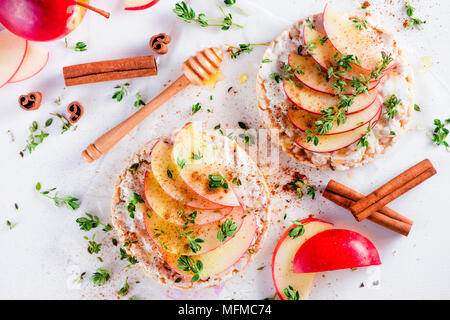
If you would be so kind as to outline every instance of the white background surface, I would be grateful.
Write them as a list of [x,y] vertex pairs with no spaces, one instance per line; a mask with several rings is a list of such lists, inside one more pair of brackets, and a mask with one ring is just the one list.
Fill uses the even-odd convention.
[[[87,211],[99,216],[103,222],[110,222],[109,201],[116,176],[125,165],[128,158],[147,140],[169,133],[191,120],[191,105],[199,101],[204,109],[194,116],[194,120],[204,120],[211,128],[220,122],[224,128],[237,128],[237,121],[245,121],[252,129],[260,126],[254,91],[256,69],[265,48],[257,48],[250,54],[242,54],[237,60],[224,59],[225,80],[212,92],[192,87],[186,90],[153,114],[100,161],[88,165],[81,157],[81,151],[98,137],[135,111],[133,105],[135,93],[140,92],[147,101],[160,91],[166,82],[179,76],[181,63],[196,51],[208,46],[268,41],[297,19],[322,11],[325,1],[267,0],[237,2],[252,15],[248,18],[231,8],[235,21],[244,24],[245,28],[226,31],[186,24],[178,20],[171,11],[176,1],[162,0],[155,7],[139,12],[124,12],[120,0],[97,0],[92,3],[113,13],[109,21],[90,12],[80,27],[67,37],[70,43],[85,41],[89,51],[80,53],[65,49],[63,39],[45,45],[51,50],[50,62],[42,73],[32,79],[19,84],[8,85],[0,89],[0,143],[1,147],[0,222],[0,298],[89,299],[118,299],[116,292],[129,276],[130,294],[142,299],[190,298],[259,299],[274,295],[270,269],[271,256],[278,237],[293,219],[312,215],[335,223],[338,228],[349,228],[362,233],[372,240],[379,250],[383,265],[378,268],[329,272],[318,275],[311,299],[401,299],[450,298],[450,251],[448,246],[450,154],[445,148],[433,146],[426,132],[432,129],[433,118],[450,118],[448,76],[450,47],[446,37],[450,31],[450,1],[413,1],[418,17],[428,20],[422,31],[403,29],[404,1],[372,1],[369,10],[384,28],[395,33],[414,65],[417,85],[417,102],[422,108],[422,113],[415,113],[410,128],[393,148],[370,165],[347,172],[315,171],[290,161],[282,154],[282,166],[305,173],[321,191],[331,177],[364,193],[369,192],[403,170],[426,157],[430,158],[439,173],[432,179],[392,203],[391,207],[414,220],[415,224],[408,239],[397,235],[367,221],[357,224],[350,214],[323,199],[297,201],[293,195],[275,195],[273,222],[263,249],[242,275],[231,280],[221,287],[188,292],[168,288],[154,282],[137,267],[125,270],[126,263],[119,260],[119,249],[111,245],[112,232],[106,234],[98,228],[87,233],[78,229],[75,219]],[[115,85],[126,81],[103,83],[65,88],[61,71],[63,66],[92,61],[150,54],[147,43],[151,36],[160,32],[170,33],[173,39],[168,54],[159,59],[159,76],[130,80],[130,94],[120,103],[111,100]],[[61,134],[57,118],[49,129],[50,135],[31,155],[19,156],[28,135],[28,127],[34,119],[43,125],[51,112],[65,112],[65,108],[73,99],[82,102],[86,111],[76,130]],[[71,194],[82,199],[82,207],[75,212],[56,207],[33,189],[38,180],[46,188],[57,187],[61,194]],[[17,106],[19,95],[37,90],[44,94],[39,111],[25,112]],[[112,269],[112,277],[108,284],[95,289],[89,279],[97,267]],[[101,253],[103,264],[86,252],[87,242],[82,236],[95,234],[97,240],[104,243]],[[213,16],[221,16],[216,5],[222,1],[198,0],[191,3],[195,10]],[[290,178],[281,172],[269,176],[269,184],[289,182]],[[339,8],[359,8],[362,1],[337,1],[332,1]],[[424,71],[420,58],[429,55],[435,62],[430,69]],[[87,272],[84,282],[75,285],[72,280],[83,271]],[[249,81],[241,86],[237,79],[243,72],[248,74]],[[12,231],[7,228],[6,219],[18,224]],[[226,94],[230,85],[238,92],[234,95]],[[62,99],[61,107],[52,102],[60,95]],[[8,130],[13,131],[15,142],[11,141]],[[19,211],[14,210],[14,203],[18,203]],[[377,279],[380,285],[371,285]],[[285,209],[286,199],[291,202]]]

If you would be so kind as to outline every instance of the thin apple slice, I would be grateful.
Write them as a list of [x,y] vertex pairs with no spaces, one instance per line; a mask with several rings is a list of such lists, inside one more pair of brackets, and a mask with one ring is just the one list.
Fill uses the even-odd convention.
[[160,1],[158,0],[125,0],[125,10],[132,10],[134,11],[139,10],[143,10],[149,8],[153,6]]
[[[316,62],[310,55],[306,56],[302,56],[295,53],[289,53],[289,63],[292,69],[299,68],[302,72],[301,74],[295,73],[295,75],[302,84],[316,91],[329,94],[336,95],[336,91],[333,85],[337,80],[333,78],[327,81],[327,72],[319,65]],[[348,80],[346,80],[346,85],[343,94],[352,94],[354,89]],[[368,89],[370,90],[374,89],[380,82],[381,78],[377,79],[379,80],[369,82]]]
[[25,57],[19,69],[10,81],[8,82],[13,83],[18,82],[29,79],[40,72],[46,65],[48,61],[49,57],[49,51],[43,47],[37,44],[32,42],[28,42],[28,46],[26,52]]
[[304,149],[312,152],[321,153],[327,153],[342,149],[351,145],[355,143],[365,135],[369,126],[374,127],[381,114],[381,107],[379,111],[372,121],[354,130],[338,134],[330,135],[320,135],[317,147],[312,141],[308,142],[306,133],[302,133],[295,141],[295,143]]
[[297,274],[293,273],[293,263],[295,255],[304,242],[313,236],[325,230],[333,228],[333,224],[314,218],[308,218],[299,221],[304,225],[305,232],[296,238],[291,238],[289,235],[289,231],[293,228],[297,227],[297,225],[291,226],[281,237],[276,247],[275,248],[272,260],[272,277],[276,291],[280,299],[284,300],[288,299],[283,291],[291,285],[295,291],[299,291],[300,299],[307,299],[312,288],[315,276],[315,273],[303,274]]
[[15,35],[8,31],[5,29],[0,32],[0,88],[10,81],[18,71],[25,57],[26,51],[27,51],[28,41]]
[[[313,114],[321,115],[321,111],[337,105],[340,97],[316,91],[315,91],[305,86],[298,86],[292,81],[284,80],[283,83],[284,90],[289,100],[301,109]],[[377,89],[371,89],[368,94],[360,94],[354,97],[354,103],[349,107],[348,114],[358,113],[366,109],[372,105],[376,99],[377,95]]]
[[[144,220],[147,232],[162,249],[170,253],[177,255],[201,255],[217,248],[233,238],[242,226],[243,219],[246,214],[241,207],[235,207],[230,215],[219,221],[204,225],[199,226],[188,223],[186,226],[182,226],[168,222],[157,214],[152,210],[148,210],[144,215]],[[225,238],[222,243],[218,238],[218,233],[221,229],[221,226],[225,223],[229,224],[233,222],[236,229],[235,234]],[[190,238],[193,244],[199,248],[190,248]],[[201,238],[202,242],[194,241]]]
[[[245,217],[240,229],[232,239],[222,245],[211,251],[201,255],[187,256],[185,257],[192,259],[193,262],[201,261],[203,265],[203,269],[200,274],[200,278],[203,279],[222,273],[234,265],[245,254],[246,254],[254,239],[257,227],[255,216],[252,214],[247,214]],[[193,276],[193,272],[181,270],[177,261],[183,256],[171,254],[166,251],[162,250],[162,253],[169,266],[181,274],[189,278]]]
[[379,33],[374,29],[369,26],[360,30],[358,30],[348,16],[336,10],[327,4],[324,10],[323,17],[323,23],[326,35],[333,46],[342,54],[352,54],[358,57],[361,67],[369,71],[374,69],[377,65],[381,65],[382,61],[382,51],[385,50]]
[[175,200],[182,202],[189,207],[206,210],[216,210],[224,208],[224,206],[213,203],[196,194],[189,188],[181,177],[178,166],[172,160],[172,146],[164,141],[158,141],[153,148],[151,154],[151,163],[152,171],[161,188],[171,197]]
[[293,263],[293,272],[299,274],[315,272],[320,272],[371,266],[382,264],[377,249],[370,240],[358,233],[353,231],[342,229],[334,229],[320,232],[303,243],[298,250],[295,255]]
[[212,202],[222,206],[230,206],[234,207],[240,205],[238,199],[229,185],[225,180],[221,186],[211,187],[211,180],[218,179],[222,179],[226,180],[226,174],[221,163],[222,159],[217,158],[217,155],[212,146],[208,145],[204,142],[200,132],[195,129],[193,123],[189,123],[181,129],[176,136],[172,153],[172,159],[179,167],[181,177],[184,181],[195,193]]
[[[377,98],[375,103],[374,103],[368,108],[361,112],[348,115],[345,123],[341,123],[340,125],[334,124],[332,129],[324,135],[332,135],[347,132],[353,130],[362,126],[369,122],[379,113],[382,106],[381,100]],[[310,130],[314,130],[314,123],[321,118],[321,116],[312,114],[303,110],[296,108],[292,108],[288,110],[288,116],[293,125],[302,131]]]
[[233,208],[229,207],[217,210],[210,210],[194,209],[183,205],[181,201],[175,200],[168,196],[157,182],[152,171],[147,171],[145,175],[144,184],[144,198],[147,205],[163,219],[170,223],[181,225],[185,224],[188,216],[196,215],[195,221],[195,225],[201,225],[213,223],[222,219],[229,214],[230,214]]
[[[334,47],[329,40],[325,41],[322,46],[320,39],[325,39],[326,35],[318,31],[317,28],[310,28],[305,25],[303,32],[303,38],[305,43],[310,46],[315,46],[315,48],[311,49],[313,54],[311,55],[314,60],[321,66],[327,70],[332,66],[336,65],[335,56],[337,53],[337,58],[341,58],[342,56]],[[358,65],[354,63],[350,63],[351,69],[347,70],[343,78],[351,80],[355,75],[358,79],[362,73],[366,79],[370,79],[371,72],[362,68]]]

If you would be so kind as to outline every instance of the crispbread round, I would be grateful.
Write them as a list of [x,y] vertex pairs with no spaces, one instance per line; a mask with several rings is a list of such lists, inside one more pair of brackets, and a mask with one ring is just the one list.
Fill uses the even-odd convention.
[[[122,242],[131,243],[126,248],[128,252],[139,260],[139,264],[156,280],[168,285],[185,289],[210,287],[215,286],[241,272],[253,258],[260,249],[270,221],[269,195],[267,186],[264,179],[254,161],[232,140],[209,133],[206,137],[213,143],[220,146],[221,150],[227,148],[232,152],[231,157],[235,162],[236,166],[235,170],[243,185],[233,187],[244,209],[249,214],[255,214],[258,225],[255,238],[251,246],[252,250],[245,253],[236,264],[220,274],[216,275],[205,280],[200,280],[193,283],[188,279],[178,282],[174,282],[181,276],[166,263],[156,244],[147,233],[143,219],[143,215],[138,214],[132,219],[126,209],[127,199],[134,192],[143,195],[143,183],[146,170],[151,170],[150,157],[151,150],[157,140],[153,140],[146,143],[142,150],[134,155],[119,176],[115,184],[111,207],[113,224]],[[127,170],[131,165],[140,162],[139,169],[134,173]],[[172,143],[172,137],[167,138],[160,138]]]
[[[327,167],[339,170],[343,170],[364,165],[373,160],[377,155],[385,152],[397,139],[399,135],[405,128],[410,119],[413,108],[415,94],[413,72],[412,68],[405,55],[391,35],[384,31],[377,29],[385,40],[390,46],[396,66],[391,69],[379,87],[379,94],[383,102],[392,94],[396,94],[402,101],[398,107],[398,113],[394,120],[388,121],[383,115],[375,128],[368,135],[369,147],[357,149],[356,143],[346,148],[329,153],[315,153],[305,150],[294,143],[295,138],[299,131],[293,126],[287,115],[288,109],[296,107],[285,95],[282,85],[282,81],[278,84],[268,76],[272,73],[281,73],[282,65],[288,63],[287,57],[290,52],[297,52],[297,48],[304,43],[301,34],[307,19],[303,19],[282,32],[271,42],[262,59],[273,62],[260,64],[257,76],[257,83],[256,87],[258,107],[263,124],[269,131],[273,139],[283,151],[296,160],[307,165],[318,168]],[[309,18],[315,23],[320,23],[321,15],[315,15]],[[395,131],[395,135],[391,135],[391,131]]]

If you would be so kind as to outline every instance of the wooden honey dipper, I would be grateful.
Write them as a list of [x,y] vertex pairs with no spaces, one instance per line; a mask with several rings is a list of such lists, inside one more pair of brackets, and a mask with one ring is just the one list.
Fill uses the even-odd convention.
[[183,74],[167,88],[152,100],[128,118],[100,137],[92,144],[87,147],[81,154],[87,162],[91,163],[95,160],[99,159],[102,155],[108,151],[127,134],[148,116],[167,101],[173,96],[191,84],[201,86],[215,74],[219,71],[223,57],[223,53],[221,49],[212,47],[199,52],[194,56],[184,62],[182,68]]

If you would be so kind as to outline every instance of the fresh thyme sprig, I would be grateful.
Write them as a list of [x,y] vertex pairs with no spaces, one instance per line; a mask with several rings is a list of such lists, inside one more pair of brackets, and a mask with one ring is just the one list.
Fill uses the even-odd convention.
[[252,52],[253,48],[251,47],[256,46],[265,46],[269,44],[270,43],[250,43],[246,44],[239,44],[238,47],[226,44],[227,48],[228,46],[227,50],[230,54],[230,56],[232,59],[236,59],[241,53],[248,53]]
[[368,135],[371,131],[371,129],[373,125],[370,121],[366,130],[366,132],[358,141],[357,145],[357,149],[363,148],[367,148],[369,145],[369,143],[367,139]]
[[284,289],[284,293],[288,300],[300,300],[299,290],[294,290],[294,289],[290,284],[288,287]]
[[123,83],[125,84],[117,85],[113,88],[118,89],[120,89],[114,93],[112,97],[112,99],[114,99],[118,102],[122,101],[124,97],[128,95],[128,90],[127,88],[131,85],[128,83]]
[[200,103],[198,101],[196,104],[192,105],[192,109],[191,107],[192,110],[191,115],[193,115],[199,111],[200,111],[202,107]]
[[299,86],[302,86],[294,79],[296,79],[295,74],[301,75],[305,73],[300,69],[299,65],[294,68],[293,68],[288,64],[286,64],[281,67],[282,74],[273,73],[269,75],[270,78],[274,80],[278,83],[282,80],[287,80],[294,83]]
[[135,94],[136,99],[134,103],[134,105],[137,109],[138,108],[145,105],[145,102],[144,102],[140,93],[136,93],[136,96]]
[[120,253],[120,260],[127,260],[130,264],[126,267],[128,268],[132,265],[137,264],[139,261],[133,256],[128,254],[126,250],[123,248],[121,248],[119,249]]
[[237,223],[227,218],[225,222],[220,225],[220,228],[217,234],[217,237],[220,242],[224,242],[227,238],[232,237],[236,232],[238,227]]
[[289,186],[294,190],[296,190],[298,197],[300,200],[303,196],[303,193],[302,188],[306,186],[307,190],[306,194],[310,196],[314,201],[315,197],[315,190],[313,185],[311,184],[306,183],[301,180],[297,180],[286,184]]
[[75,45],[75,46],[70,47],[68,43],[68,41],[66,37],[65,39],[65,47],[69,49],[72,49],[76,51],[81,52],[87,51],[87,44],[83,42],[77,42]]
[[82,237],[86,240],[88,240],[88,246],[87,250],[89,254],[97,254],[100,252],[102,245],[101,243],[97,243],[95,240],[95,233],[90,240],[87,236]]
[[11,231],[17,224],[18,223],[12,223],[12,222],[8,220],[7,219],[6,224]]
[[450,118],[443,121],[442,121],[438,119],[434,119],[434,122],[435,128],[432,135],[432,141],[433,141],[435,145],[440,146],[441,144],[448,148],[449,148],[449,144],[446,140],[447,137],[449,133],[449,131],[445,126],[450,123]]
[[426,23],[426,21],[414,17],[415,8],[412,6],[409,0],[407,0],[406,4],[405,5],[406,9],[406,13],[409,18],[407,25],[410,27],[418,26],[418,27],[423,29],[422,25]]
[[384,102],[383,103],[383,104],[386,108],[385,116],[386,115],[388,119],[393,119],[398,112],[397,106],[401,103],[401,100],[397,98],[395,94],[392,94],[389,98],[389,99]]
[[62,130],[61,133],[62,134],[68,131],[72,128],[73,125],[70,122],[63,114],[55,113],[50,113],[50,115],[56,116],[61,122],[62,123],[61,130]]
[[[80,207],[79,202],[78,204],[79,199],[72,196],[58,197],[58,193],[55,188],[50,189],[45,191],[41,191],[42,187],[40,182],[37,182],[36,187],[35,187],[38,192],[49,199],[53,200],[54,204],[58,207],[60,207],[64,204],[68,209],[75,210],[79,208]],[[49,195],[54,191],[55,191],[54,195]]]
[[[183,1],[175,4],[173,11],[178,17],[188,23],[194,22],[198,24],[203,27],[213,26],[217,27],[221,27],[222,30],[229,30],[231,26],[235,26],[243,29],[243,26],[239,24],[233,22],[233,19],[231,13],[226,14],[219,5],[219,8],[224,16],[224,20],[207,18],[207,16],[203,13],[198,14],[198,17],[192,7],[187,4]],[[208,21],[216,22],[219,24],[210,24]]]
[[119,289],[117,293],[122,296],[126,296],[128,294],[130,286],[129,285],[128,281],[128,277],[126,277],[124,285]]
[[89,231],[92,229],[96,228],[97,226],[101,225],[105,228],[101,229],[105,232],[107,232],[113,229],[112,225],[110,224],[106,224],[106,225],[100,222],[100,220],[98,216],[91,215],[91,214],[86,212],[85,215],[88,217],[81,217],[76,219],[76,221],[79,225],[80,226],[80,230]]
[[224,177],[219,174],[213,174],[215,175],[210,174],[209,177],[209,182],[208,184],[210,189],[218,189],[221,187],[224,189],[228,189],[229,187],[225,177]]
[[356,18],[352,20],[352,22],[354,26],[357,30],[367,29],[367,20],[365,18],[361,18],[357,19]]
[[27,151],[31,154],[36,148],[37,146],[43,142],[45,138],[49,136],[49,133],[45,133],[42,129],[40,134],[35,134],[38,129],[38,123],[34,120],[31,125],[29,127],[29,131],[30,133],[28,138],[26,141],[26,145],[23,151]]
[[244,14],[248,16],[250,16],[250,14],[249,14],[241,8],[235,5],[236,4],[236,0],[224,0],[224,4],[228,7],[232,7],[232,6],[239,10],[240,11]]
[[177,265],[181,270],[194,273],[194,275],[192,278],[192,282],[197,282],[200,278],[200,274],[203,269],[203,263],[199,259],[196,263],[191,256],[182,255],[178,258],[177,263]]
[[144,201],[140,195],[134,192],[128,199],[129,202],[126,208],[129,213],[130,218],[134,219],[136,209],[136,205],[140,203],[144,203]]
[[107,270],[103,268],[98,268],[96,272],[92,275],[91,279],[94,285],[99,286],[103,286],[110,278],[110,276],[111,270]]

